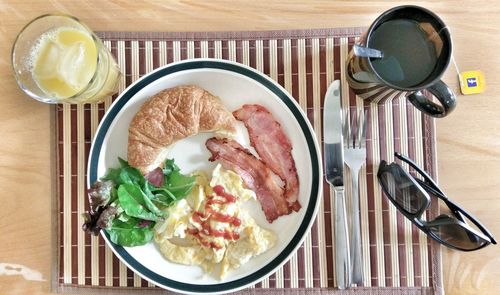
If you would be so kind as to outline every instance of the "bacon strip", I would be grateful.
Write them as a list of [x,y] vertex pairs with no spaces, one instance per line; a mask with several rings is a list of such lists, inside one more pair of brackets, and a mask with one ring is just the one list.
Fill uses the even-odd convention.
[[225,138],[221,139],[213,137],[207,140],[206,146],[213,156],[208,161],[219,160],[224,168],[234,171],[241,176],[246,186],[255,192],[263,210],[267,220],[271,223],[280,216],[289,214],[291,212],[285,199],[283,190],[273,177],[272,172],[263,162],[258,159],[236,141]]
[[294,160],[291,153],[292,149],[291,143],[279,124],[268,110],[260,105],[247,105],[242,106],[241,108],[233,112],[234,117],[243,122],[248,130],[251,144],[255,148],[261,159],[269,168],[285,182],[285,196],[290,208],[296,211],[300,210],[301,206],[298,201],[299,185],[299,180]]

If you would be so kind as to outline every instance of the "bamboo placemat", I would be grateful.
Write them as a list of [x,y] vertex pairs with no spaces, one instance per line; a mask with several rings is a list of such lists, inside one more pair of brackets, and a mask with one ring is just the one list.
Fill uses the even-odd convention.
[[[183,59],[204,57],[228,59],[248,65],[268,75],[290,92],[306,113],[316,132],[318,140],[322,145],[322,113],[323,97],[330,82],[339,78],[342,82],[343,105],[349,104],[351,109],[364,107],[367,111],[367,164],[362,170],[360,185],[362,238],[364,261],[363,270],[365,280],[363,286],[342,291],[335,288],[333,231],[333,192],[325,182],[318,215],[304,243],[290,261],[264,281],[241,292],[279,294],[287,292],[384,294],[442,294],[440,251],[438,246],[430,241],[388,203],[377,182],[376,173],[380,160],[394,161],[393,152],[398,151],[409,156],[433,176],[436,176],[436,162],[434,121],[420,113],[402,97],[386,97],[378,104],[365,104],[350,91],[345,80],[345,59],[350,48],[362,30],[357,28],[255,32],[163,33],[102,32],[98,34],[115,56],[123,73],[119,87],[120,92],[141,76],[160,66]],[[98,105],[55,105],[56,156],[55,161],[57,199],[54,238],[55,248],[53,272],[53,290],[61,292],[75,292],[84,294],[133,293],[142,290],[147,293],[161,293],[166,292],[140,278],[116,258],[101,237],[86,235],[81,229],[82,221],[81,214],[88,206],[86,194],[86,165],[92,139],[100,120],[115,96]],[[346,172],[346,183],[350,183],[350,177]],[[436,212],[428,212],[428,219]],[[351,189],[347,185],[347,196]]]

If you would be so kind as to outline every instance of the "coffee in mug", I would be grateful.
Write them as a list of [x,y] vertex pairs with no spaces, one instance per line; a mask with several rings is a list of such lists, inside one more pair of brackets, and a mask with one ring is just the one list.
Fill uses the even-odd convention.
[[[452,111],[456,104],[456,97],[449,87],[440,79],[450,62],[452,53],[452,46],[450,34],[444,23],[434,14],[428,10],[420,7],[407,5],[396,7],[383,13],[379,16],[360,40],[356,46],[378,50],[382,54],[376,57],[356,54],[355,50],[350,51],[347,66],[347,81],[356,94],[361,98],[374,102],[384,101],[404,94],[412,104],[424,113],[436,117],[444,117]],[[424,93],[425,89],[433,94],[441,104],[434,103]]]

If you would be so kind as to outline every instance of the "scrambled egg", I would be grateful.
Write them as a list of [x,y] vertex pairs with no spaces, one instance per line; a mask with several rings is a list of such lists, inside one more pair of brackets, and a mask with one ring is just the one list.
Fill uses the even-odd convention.
[[243,182],[240,176],[234,172],[230,170],[226,170],[222,168],[222,167],[219,163],[213,171],[212,178],[210,182],[210,187],[214,187],[217,185],[222,185],[228,193],[238,197],[242,201],[246,201],[250,199],[256,199],[256,194],[251,190],[243,188]]
[[176,263],[188,265],[199,265],[206,273],[214,273],[217,269],[219,279],[224,278],[228,271],[238,268],[247,262],[253,257],[263,253],[274,246],[276,242],[276,237],[274,233],[258,226],[253,218],[240,208],[241,202],[257,198],[253,191],[244,188],[241,177],[232,171],[223,169],[220,164],[214,169],[210,183],[205,173],[196,172],[196,184],[192,191],[187,197],[168,209],[168,218],[163,222],[157,223],[155,230],[155,239],[163,255],[169,260]]

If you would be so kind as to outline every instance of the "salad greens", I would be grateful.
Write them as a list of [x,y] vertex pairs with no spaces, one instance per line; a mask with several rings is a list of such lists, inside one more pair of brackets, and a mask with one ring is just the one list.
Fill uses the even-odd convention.
[[195,178],[182,174],[172,158],[166,160],[163,168],[158,168],[143,176],[139,170],[129,165],[127,161],[119,158],[120,168],[111,168],[104,177],[94,183],[88,191],[90,210],[83,214],[85,220],[83,230],[97,235],[101,229],[106,230],[112,242],[124,246],[137,246],[147,244],[153,237],[153,228],[155,223],[167,217],[164,209],[172,205],[189,194],[195,183]]

